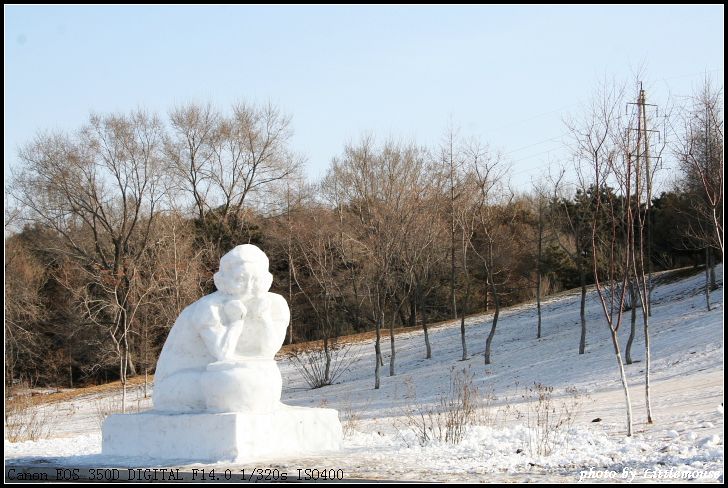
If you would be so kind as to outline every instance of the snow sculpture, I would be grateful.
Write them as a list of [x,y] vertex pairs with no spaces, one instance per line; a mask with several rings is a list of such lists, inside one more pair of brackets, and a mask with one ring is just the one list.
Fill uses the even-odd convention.
[[272,283],[272,276],[268,271],[268,258],[258,247],[249,244],[236,247],[220,260],[220,271],[213,276],[218,291],[202,298],[185,309],[175,323],[165,343],[157,364],[153,399],[155,410],[167,412],[268,412],[277,408],[280,400],[282,381],[274,356],[284,341],[290,315],[285,298],[268,291]]
[[268,291],[272,283],[267,256],[253,244],[239,245],[223,256],[214,279],[218,291],[202,298],[184,309],[174,324],[164,345],[157,364],[153,394],[154,410],[144,414],[110,416],[103,425],[103,453],[124,456],[148,456],[166,459],[213,461],[233,460],[246,462],[272,457],[339,449],[342,433],[337,410],[288,407],[280,402],[282,379],[274,356],[283,343],[290,316],[289,308],[284,298]]

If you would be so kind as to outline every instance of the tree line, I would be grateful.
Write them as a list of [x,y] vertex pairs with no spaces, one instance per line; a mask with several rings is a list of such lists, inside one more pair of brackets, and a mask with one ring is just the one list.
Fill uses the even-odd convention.
[[[722,259],[722,92],[708,84],[671,118],[669,142],[656,149],[680,167],[672,189],[655,196],[646,191],[648,180],[659,170],[657,154],[647,159],[616,110],[637,95],[618,90],[598,93],[593,104],[567,123],[572,158],[527,189],[512,187],[510,161],[477,139],[465,139],[453,128],[432,145],[366,135],[345,145],[318,183],[303,177],[304,159],[291,149],[292,120],[273,105],[238,104],[223,112],[208,104],[187,104],[170,110],[164,117],[140,110],[124,114],[94,114],[74,132],[42,132],[19,149],[19,163],[6,189],[5,242],[5,385],[20,381],[36,385],[74,385],[115,380],[152,372],[167,333],[183,308],[214,289],[212,277],[223,254],[240,243],[257,244],[269,257],[274,291],[286,297],[293,312],[287,342],[319,341],[327,358],[341,335],[374,330],[376,358],[374,384],[378,389],[387,350],[387,375],[397,374],[395,327],[421,327],[425,359],[437,355],[429,339],[428,324],[447,319],[460,319],[462,359],[482,350],[485,364],[507,360],[498,356],[496,335],[500,309],[536,297],[538,313],[532,337],[542,337],[540,302],[543,296],[568,288],[581,287],[581,325],[575,331],[574,352],[585,353],[590,329],[584,310],[587,287],[596,283],[608,323],[616,332],[624,312],[641,307],[647,321],[651,271],[705,264],[708,308],[712,266]],[[492,310],[488,335],[472,345],[465,340],[466,315]]]

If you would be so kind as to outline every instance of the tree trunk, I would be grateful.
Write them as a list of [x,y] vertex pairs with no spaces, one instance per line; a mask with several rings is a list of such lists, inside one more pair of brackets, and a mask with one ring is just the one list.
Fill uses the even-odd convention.
[[410,300],[409,298],[410,305],[409,326],[412,327],[416,327],[417,323],[417,300],[410,295]]
[[631,307],[631,323],[630,334],[627,342],[625,355],[626,361],[628,365],[633,363],[631,356],[631,349],[636,332],[636,318],[637,296],[636,292],[635,285],[631,280],[629,286],[630,299]]
[[[394,324],[394,320],[391,320],[389,328],[390,336],[390,345],[391,351],[389,372],[389,376],[395,376],[395,343]],[[400,309],[401,312],[401,306]]]
[[130,376],[133,377],[137,375],[137,369],[130,353],[128,360],[127,367],[127,372],[126,376]]
[[292,299],[293,267],[292,258],[293,260],[292,251],[292,236],[290,195],[290,184],[287,184],[286,200],[287,202],[287,240],[288,274],[288,302],[290,317],[288,331],[288,344],[293,344],[293,323]]
[[461,327],[462,357],[463,362],[468,359],[466,340],[465,331],[465,318],[467,313],[469,309],[470,287],[470,281],[467,269],[467,265],[464,265],[465,272],[465,276],[467,281],[465,297],[464,297],[461,309]]
[[375,389],[380,389],[380,365],[382,361],[381,348],[381,329],[383,320],[382,313],[378,319],[376,323],[376,331],[375,352],[376,356],[375,375]]
[[462,355],[462,359],[463,361],[467,360],[467,349],[465,333],[465,317],[463,314],[461,317],[460,331],[461,333]]
[[499,315],[499,301],[497,291],[495,284],[491,278],[491,284],[493,296],[494,307],[495,309],[491,329],[486,341],[485,358],[485,364],[487,365],[491,363],[490,357],[491,353],[491,349],[492,341],[494,337],[496,329],[498,319]]
[[539,270],[538,276],[537,293],[537,339],[541,337],[541,326],[542,322],[541,311],[541,275]]
[[426,349],[426,359],[431,359],[432,356],[431,347],[427,325],[427,316],[424,305],[421,309],[422,317],[422,323],[424,334]]
[[620,373],[620,378],[625,396],[625,398],[627,409],[627,436],[632,437],[632,410],[631,403],[627,381],[623,363],[620,352],[617,334],[611,326],[610,327],[611,335],[617,361]]
[[[128,333],[125,331],[123,344],[124,344],[123,350],[123,354],[121,360],[120,374],[122,386],[122,413],[126,413],[126,386],[127,378],[128,366],[130,362],[129,353],[129,345],[127,339]],[[124,322],[124,326],[126,326],[126,322]],[[126,316],[123,317],[126,319]]]
[[[645,396],[647,415],[647,423],[652,425],[653,421],[651,408],[650,389],[650,362],[651,358],[650,351],[649,322],[649,313],[645,314],[643,312],[643,318],[645,342]],[[648,301],[648,312],[652,308]]]
[[[396,314],[399,319],[400,327],[405,327],[407,324],[407,320],[405,316],[401,301],[395,296],[395,301],[401,305],[397,307]],[[394,318],[393,321],[391,322],[394,322]]]
[[326,362],[324,376],[324,384],[328,385],[331,384],[330,377],[331,356],[328,343],[329,342],[328,338],[328,334],[325,334],[323,342],[324,346],[324,350],[326,358]]
[[120,379],[122,386],[122,413],[126,413],[126,371],[125,364],[128,357],[128,351],[125,350],[120,359]]
[[[450,291],[450,297],[451,311],[453,318],[457,319],[457,311],[455,295],[455,230],[454,215],[450,218],[452,219],[451,232],[451,248]],[[454,213],[454,210],[451,211]]]
[[707,309],[709,311],[711,311],[710,290],[710,269],[709,271],[710,266],[709,251],[709,247],[706,246],[705,251],[705,293]]
[[486,277],[485,297],[485,312],[488,312],[489,308],[489,289],[490,283],[487,281],[489,281]]
[[290,317],[289,321],[288,334],[288,344],[293,344],[293,313],[292,306],[293,308],[292,299],[292,259],[290,253],[291,252],[289,249],[289,264],[288,295],[288,302]]
[[579,267],[581,290],[580,312],[581,332],[579,348],[579,354],[584,354],[586,345],[586,322],[585,307],[587,290],[586,289],[586,280],[585,271],[582,263]]

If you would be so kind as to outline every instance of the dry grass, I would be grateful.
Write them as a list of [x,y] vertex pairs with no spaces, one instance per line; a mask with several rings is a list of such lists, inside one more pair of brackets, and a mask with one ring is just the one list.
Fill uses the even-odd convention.
[[[100,385],[95,385],[72,389],[58,391],[49,393],[37,394],[32,394],[32,402],[36,405],[50,404],[78,399],[84,397],[112,391],[120,391],[122,386],[120,381],[115,381]],[[129,391],[133,387],[143,385],[145,376],[141,375],[127,379],[127,388]],[[149,382],[152,383],[153,379],[153,375],[149,375]]]
[[327,353],[320,344],[318,349],[305,350],[293,348],[286,356],[310,388],[314,389],[329,385],[334,384],[339,377],[351,368],[353,364],[359,360],[360,345],[355,346],[350,343],[339,343],[330,345]]
[[5,437],[9,442],[34,441],[46,437],[50,434],[51,426],[52,412],[48,406],[41,405],[35,401],[33,395],[25,392],[6,399],[4,415],[5,429]]
[[[106,417],[110,415],[124,413],[124,409],[122,403],[122,393],[119,388],[115,394],[100,396],[93,401],[96,419],[100,428],[101,428]],[[152,408],[152,404],[151,397],[144,398],[142,392],[143,386],[138,385],[134,388],[127,386],[126,413],[138,413]],[[135,395],[137,399],[132,399]],[[136,395],[134,394],[136,389]]]
[[344,437],[347,438],[351,437],[356,432],[361,430],[359,428],[362,420],[362,414],[367,411],[373,399],[371,396],[363,406],[356,408],[350,398],[348,396],[341,406],[339,412],[341,419],[342,428]]
[[458,445],[463,439],[469,426],[474,425],[477,415],[477,411],[482,407],[482,396],[473,382],[474,378],[472,373],[468,368],[461,371],[451,368],[450,387],[448,393],[439,396],[437,404],[424,404],[418,401],[415,389],[411,382],[406,382],[407,391],[406,395],[407,403],[404,408],[402,419],[395,422],[395,427],[404,441],[409,445],[408,438],[402,433],[408,431],[414,433],[419,444],[423,446],[432,441],[445,442]]
[[559,400],[553,398],[553,387],[537,383],[527,388],[523,398],[527,403],[526,418],[528,430],[527,445],[530,454],[534,456],[549,456],[555,448],[564,446],[568,444],[568,435],[581,408],[585,395],[573,387],[566,388],[566,397]]

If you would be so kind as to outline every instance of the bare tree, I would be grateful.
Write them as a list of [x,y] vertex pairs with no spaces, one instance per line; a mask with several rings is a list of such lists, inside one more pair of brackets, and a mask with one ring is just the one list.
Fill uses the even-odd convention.
[[705,295],[707,308],[711,310],[710,289],[714,283],[714,275],[711,271],[713,262],[711,248],[719,251],[722,260],[723,254],[723,150],[723,87],[716,88],[707,78],[698,93],[692,97],[690,105],[684,109],[680,116],[680,126],[674,151],[679,160],[684,175],[683,186],[692,199],[693,214],[690,228],[685,230],[686,238],[702,243],[704,248],[706,267]]
[[[653,423],[650,394],[650,367],[651,359],[649,325],[649,318],[651,314],[651,295],[652,223],[647,221],[651,216],[652,185],[656,167],[651,159],[659,160],[665,147],[664,140],[656,155],[651,155],[650,132],[647,128],[647,116],[645,92],[641,84],[636,104],[637,108],[636,138],[632,137],[631,129],[620,131],[622,151],[626,153],[626,168],[620,171],[616,166],[613,171],[621,182],[630,177],[630,171],[634,172],[634,186],[622,183],[628,208],[626,225],[636,224],[632,230],[632,240],[628,242],[628,254],[631,258],[630,266],[634,281],[629,277],[628,287],[631,306],[631,329],[628,341],[627,362],[631,364],[630,347],[634,337],[636,297],[640,301],[642,312],[645,347],[645,392],[647,423]],[[635,139],[635,145],[630,144]]]
[[[598,298],[609,329],[625,397],[627,418],[627,435],[632,436],[632,410],[628,386],[617,335],[622,321],[630,274],[632,260],[633,222],[632,207],[629,203],[632,197],[632,158],[623,158],[624,165],[620,167],[617,163],[620,156],[619,145],[615,139],[619,138],[623,129],[620,125],[618,115],[623,99],[623,89],[605,85],[593,100],[581,121],[569,121],[568,126],[572,136],[574,156],[581,167],[591,171],[591,184],[586,196],[594,205],[591,222],[591,244],[592,266]],[[610,179],[620,185],[621,201],[608,186]],[[604,277],[600,259],[602,253],[607,255],[608,267]],[[600,228],[606,224],[608,230],[605,234]]]
[[[456,229],[457,225],[456,218],[456,201],[460,195],[459,187],[463,162],[461,151],[458,146],[458,140],[457,131],[451,122],[440,146],[440,158],[442,167],[446,176],[449,195],[448,199],[449,203],[450,235],[450,304],[452,317],[457,320],[458,314],[455,290],[456,278]],[[463,351],[464,360],[467,355],[463,332]]]
[[456,307],[456,315],[460,315],[460,331],[463,362],[468,359],[468,354],[466,336],[465,319],[471,308],[471,297],[473,290],[471,272],[469,266],[469,252],[473,247],[473,240],[478,224],[479,212],[481,208],[479,180],[476,176],[479,162],[483,159],[489,157],[488,149],[476,140],[471,140],[465,148],[458,151],[459,162],[457,180],[453,180],[452,165],[448,177],[448,181],[451,192],[450,210],[454,229],[458,230],[460,235],[459,239],[460,277],[461,284],[466,289],[460,300],[459,307]]
[[336,340],[339,334],[336,318],[337,303],[341,301],[342,292],[339,277],[340,251],[337,246],[337,215],[328,209],[321,208],[318,212],[310,211],[310,218],[299,218],[296,223],[293,242],[301,261],[301,266],[309,278],[309,286],[302,286],[294,263],[293,270],[293,279],[309,303],[317,318],[324,352],[325,364],[320,386],[331,384],[331,361],[330,340]]
[[137,361],[145,374],[144,391],[146,397],[148,393],[149,374],[154,367],[163,342],[176,319],[187,305],[194,302],[206,293],[203,287],[205,280],[203,257],[208,251],[195,242],[194,228],[191,222],[183,217],[183,213],[172,210],[158,216],[152,237],[152,243],[140,262],[137,275],[140,281],[134,301],[139,304],[137,331],[139,348]]
[[500,312],[500,300],[494,263],[493,248],[497,238],[498,221],[503,217],[499,213],[498,207],[504,197],[508,197],[504,184],[508,169],[499,156],[491,154],[487,148],[476,143],[470,148],[470,175],[476,187],[475,209],[474,213],[477,232],[481,234],[483,247],[480,248],[471,242],[471,247],[475,254],[480,260],[484,268],[486,279],[486,290],[489,286],[493,298],[494,310],[491,328],[486,340],[484,358],[486,365],[491,363],[491,350]]
[[41,299],[41,289],[47,278],[41,263],[32,255],[23,241],[16,236],[5,239],[5,265],[4,269],[5,285],[5,374],[6,395],[15,380],[20,380],[19,369],[31,369],[35,364],[39,364],[42,349],[39,332],[32,326],[47,315]]
[[537,210],[537,244],[536,267],[536,295],[537,317],[537,339],[541,338],[542,332],[542,312],[541,307],[543,274],[543,248],[545,236],[546,210],[548,199],[548,192],[543,184],[533,183]]
[[419,217],[421,223],[415,226],[420,230],[410,234],[408,242],[410,252],[406,255],[407,267],[411,272],[413,298],[416,308],[420,313],[426,352],[426,359],[432,359],[432,348],[429,336],[428,324],[427,299],[437,285],[436,278],[440,264],[444,261],[446,253],[439,249],[440,244],[445,241],[444,225],[427,212],[422,212]]
[[414,231],[407,233],[402,243],[402,269],[407,275],[403,277],[407,282],[411,291],[410,298],[412,308],[411,319],[415,321],[420,313],[425,345],[426,359],[432,359],[432,348],[429,336],[428,324],[427,299],[438,286],[440,268],[450,253],[447,237],[449,222],[441,218],[438,210],[439,198],[448,181],[440,170],[434,167],[426,170],[429,177],[425,187],[417,190],[418,192],[410,196],[411,215],[412,220],[411,227]]
[[[421,194],[426,186],[425,162],[420,149],[415,146],[388,142],[380,148],[376,148],[371,137],[366,137],[356,146],[347,145],[343,159],[335,160],[327,178],[329,187],[334,187],[357,223],[349,231],[348,239],[356,242],[358,247],[365,250],[366,260],[364,269],[368,278],[365,282],[368,289],[366,295],[369,304],[376,333],[375,390],[380,386],[379,370],[381,362],[381,330],[388,311],[395,317],[412,290],[400,288],[411,286],[411,281],[403,283],[398,277],[403,276],[402,244],[408,234],[418,230],[414,228],[417,205],[412,205],[412,196]],[[395,374],[395,339],[392,320],[390,324],[390,376]]]
[[171,110],[169,116],[171,133],[165,138],[165,155],[171,171],[176,177],[176,185],[183,193],[191,195],[197,218],[204,224],[209,208],[209,201],[212,184],[212,144],[220,123],[220,117],[209,103],[204,105],[190,103]]
[[118,356],[120,379],[125,386],[129,367],[129,333],[136,308],[130,298],[136,284],[135,264],[147,248],[158,204],[163,195],[160,151],[162,142],[162,125],[156,117],[140,111],[127,115],[91,116],[89,124],[73,137],[60,134],[42,134],[21,149],[20,156],[23,166],[15,176],[14,195],[29,210],[28,218],[51,228],[61,236],[64,249],[80,266],[89,277],[83,295],[89,297],[86,317],[105,328]]
[[561,249],[575,265],[579,276],[580,294],[580,327],[579,354],[584,354],[586,349],[587,324],[586,317],[587,277],[589,234],[589,206],[585,201],[586,189],[582,183],[576,191],[576,197],[573,201],[565,196],[563,178],[566,170],[562,169],[556,177],[551,177],[553,191],[551,207],[549,214],[551,227],[554,231],[555,239]]
[[228,119],[222,119],[218,125],[211,145],[212,157],[212,168],[211,176],[221,210],[220,219],[224,221],[230,213],[240,213],[249,196],[272,182],[277,181],[290,175],[295,171],[298,161],[287,147],[288,141],[292,135],[289,117],[282,115],[279,109],[270,104],[258,108],[248,104],[238,104],[233,107],[233,116]]
[[185,202],[194,210],[198,225],[196,234],[201,245],[210,252],[206,256],[206,267],[212,272],[221,255],[232,245],[246,239],[250,241],[254,209],[263,210],[265,206],[271,206],[270,197],[279,195],[273,190],[276,185],[294,175],[300,166],[301,158],[290,151],[289,142],[292,135],[290,118],[270,103],[262,106],[240,103],[233,106],[230,115],[220,113],[207,104],[203,105],[191,103],[170,111],[171,132],[165,143],[165,151],[175,183],[173,188],[180,189]]

